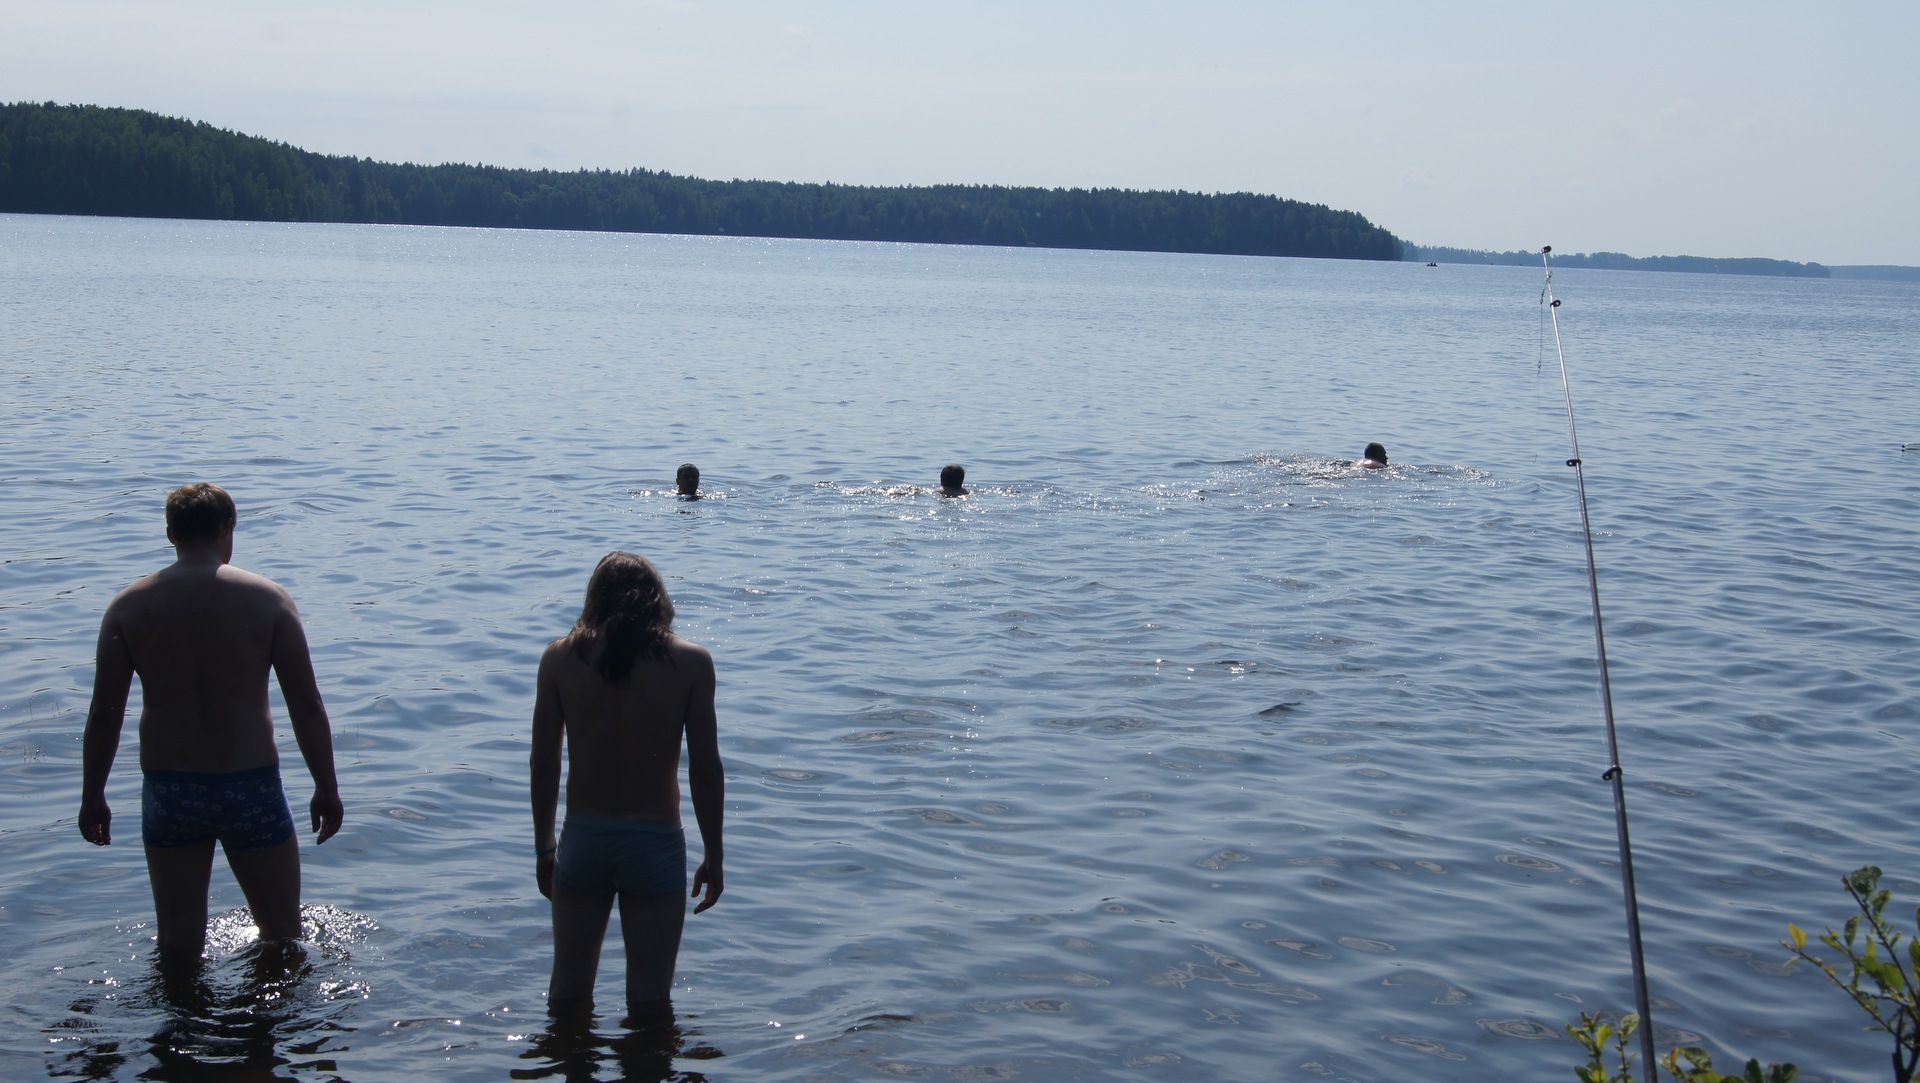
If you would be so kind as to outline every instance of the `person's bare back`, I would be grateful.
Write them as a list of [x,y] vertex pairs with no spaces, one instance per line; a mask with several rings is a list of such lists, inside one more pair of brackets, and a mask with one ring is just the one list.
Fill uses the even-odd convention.
[[[276,644],[304,646],[304,634],[290,596],[270,580],[232,566],[184,560],[135,582],[112,602],[103,621],[101,653],[112,654],[117,646],[141,681],[144,702],[139,724],[141,767],[151,770],[227,772],[278,764],[267,695],[267,675],[274,666]],[[282,674],[283,684],[314,686],[310,662],[302,674]],[[286,649],[282,659],[297,666],[306,652]]]
[[79,824],[83,837],[98,845],[110,845],[112,813],[104,791],[117,752],[133,676],[141,680],[140,759],[144,778],[142,828],[163,949],[197,956],[204,944],[208,875],[215,841],[220,841],[264,939],[298,938],[299,855],[278,773],[278,755],[266,691],[269,671],[280,681],[294,735],[315,783],[310,818],[319,843],[336,833],[342,818],[327,718],[297,610],[286,591],[263,577],[230,566],[235,518],[231,498],[215,486],[194,484],[168,494],[168,533],[179,558],[173,565],[142,578],[116,596],[104,615],[97,647],[95,683],[84,736],[83,790]]
[[551,643],[542,661],[541,679],[552,683],[565,723],[568,768],[566,789],[568,813],[673,822],[680,822],[679,764],[683,737],[698,742],[701,726],[687,722],[697,716],[696,705],[704,698],[706,716],[711,718],[714,672],[711,656],[705,648],[673,635],[664,658],[637,658],[626,686],[613,686],[595,672],[598,650],[582,659],[575,649],[572,635]]

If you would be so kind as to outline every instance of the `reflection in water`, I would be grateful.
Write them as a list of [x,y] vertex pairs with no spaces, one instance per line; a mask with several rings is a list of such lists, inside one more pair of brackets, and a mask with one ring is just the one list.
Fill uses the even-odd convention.
[[[88,994],[69,1004],[69,1016],[48,1030],[54,1041],[79,1045],[48,1066],[52,1078],[113,1079],[129,1060],[145,1054],[154,1062],[139,1078],[153,1080],[202,1080],[215,1077],[247,1080],[340,1079],[334,1057],[348,1048],[340,1040],[354,1031],[341,1020],[366,993],[363,983],[327,973],[344,967],[344,955],[334,957],[320,945],[343,938],[336,929],[315,929],[327,917],[309,908],[304,916],[312,944],[251,940],[223,960],[153,952],[145,974],[122,993],[111,980],[89,986]],[[251,916],[239,909],[210,923],[209,944],[217,948],[240,939],[239,930],[252,928]],[[125,1037],[154,1027],[143,1046]],[[122,1020],[96,1019],[112,1013]]]
[[521,1060],[544,1062],[537,1066],[512,1069],[509,1078],[530,1080],[555,1078],[572,1081],[606,1078],[638,1083],[703,1083],[708,1077],[696,1071],[675,1071],[675,1059],[708,1060],[725,1056],[721,1050],[698,1041],[699,1032],[671,1020],[627,1029],[613,1036],[595,1032],[591,1012],[553,1014],[545,1030],[531,1037]]

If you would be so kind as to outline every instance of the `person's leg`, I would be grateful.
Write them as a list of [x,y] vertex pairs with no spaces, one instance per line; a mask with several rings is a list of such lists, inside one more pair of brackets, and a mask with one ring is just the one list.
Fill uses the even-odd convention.
[[550,1013],[566,1009],[592,997],[602,943],[612,908],[613,896],[576,893],[555,882],[551,896],[554,940],[554,960],[548,995]]
[[299,911],[301,876],[297,838],[291,835],[279,844],[261,849],[245,850],[225,847],[227,861],[247,901],[262,940],[299,940],[303,933]]
[[145,846],[145,852],[156,913],[157,944],[162,953],[189,959],[198,957],[204,952],[208,909],[208,890],[213,854],[213,839],[177,846]]
[[657,895],[620,894],[620,903],[623,941],[627,958],[626,986],[629,1015],[634,1025],[652,1025],[672,1022],[671,987],[688,903],[679,892]]

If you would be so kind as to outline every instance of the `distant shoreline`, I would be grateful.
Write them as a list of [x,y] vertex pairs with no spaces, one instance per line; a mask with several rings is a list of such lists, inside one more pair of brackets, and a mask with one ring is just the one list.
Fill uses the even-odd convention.
[[[1920,267],[1881,265],[1832,266],[1762,258],[1726,258],[1687,256],[1634,257],[1614,252],[1553,254],[1555,267],[1743,275],[1754,276],[1903,281],[1920,281]],[[1517,266],[1538,266],[1542,257],[1538,250],[1494,251],[1408,244],[1404,248],[1403,261],[1414,262]]]
[[562,172],[457,164],[423,166],[317,154],[284,144],[141,110],[47,103],[0,104],[0,211],[160,218],[460,226],[927,243],[1396,261],[1404,242],[1358,213],[1255,193],[1018,188],[978,185],[879,187],[742,180],[714,181],[642,169]]

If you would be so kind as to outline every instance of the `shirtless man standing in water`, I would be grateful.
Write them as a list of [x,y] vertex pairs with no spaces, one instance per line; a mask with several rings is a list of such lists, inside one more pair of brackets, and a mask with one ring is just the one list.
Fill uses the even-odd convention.
[[[591,576],[581,616],[569,634],[548,645],[538,668],[530,764],[537,886],[552,901],[554,960],[548,995],[550,1014],[576,1016],[590,1011],[600,951],[614,900],[618,897],[627,962],[627,1014],[634,1025],[670,1024],[672,979],[686,911],[686,845],[680,818],[679,766],[683,735],[688,756],[688,781],[704,854],[692,883],[696,914],[716,904],[724,888],[722,835],[724,775],[717,742],[714,665],[709,651],[672,633],[673,607],[655,566],[638,555],[617,551],[602,559]],[[565,825],[556,842],[555,820],[562,773],[562,744],[567,752]]]
[[309,811],[318,844],[336,834],[344,815],[334,770],[330,729],[298,612],[286,590],[260,576],[230,566],[237,512],[230,496],[218,486],[202,483],[176,489],[165,498],[166,533],[178,556],[174,564],[135,582],[109,603],[98,639],[94,688],[83,740],[83,792],[78,827],[86,840],[102,847],[111,842],[106,782],[117,753],[132,677],[140,676],[144,703],[139,724],[140,763],[144,776],[142,834],[157,918],[157,943],[164,958],[198,958],[204,949],[214,842],[219,840],[264,941],[299,939],[300,864],[294,827],[282,786],[266,687],[269,669],[280,682],[296,741],[316,787]]

